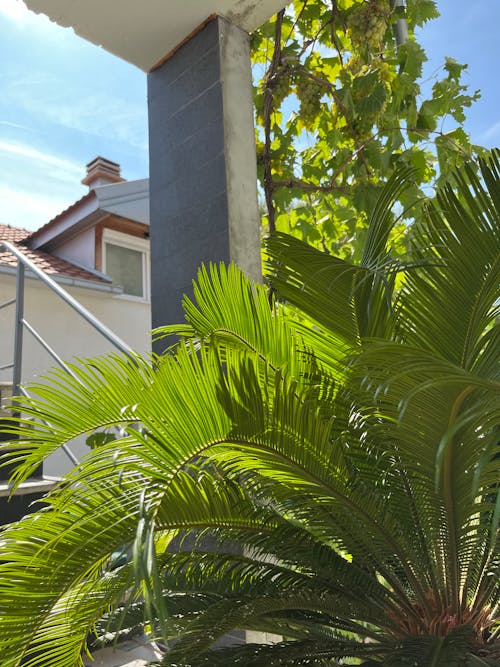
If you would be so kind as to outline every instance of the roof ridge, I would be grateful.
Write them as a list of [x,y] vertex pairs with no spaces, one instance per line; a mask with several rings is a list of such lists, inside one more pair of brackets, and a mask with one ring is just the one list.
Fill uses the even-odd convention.
[[62,218],[83,203],[88,200],[96,196],[95,192],[92,188],[90,191],[64,209],[55,216],[38,228],[30,232],[30,238],[34,238],[38,233],[45,231],[53,226]]
[[16,225],[13,225],[9,223],[1,223],[0,221],[0,227],[5,227],[11,229],[17,230],[24,231],[31,234],[34,230],[30,230],[24,227],[20,227]]

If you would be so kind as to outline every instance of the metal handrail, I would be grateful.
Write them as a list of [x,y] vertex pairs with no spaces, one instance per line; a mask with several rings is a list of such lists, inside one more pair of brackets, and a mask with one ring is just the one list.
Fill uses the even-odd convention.
[[39,268],[11,243],[4,241],[0,241],[0,247],[13,254],[18,260],[18,270],[20,263],[26,267],[38,278],[78,313],[94,328],[106,338],[116,348],[128,355],[133,354],[133,349],[129,346],[100,321],[65,290]]
[[[72,308],[93,328],[99,333],[118,350],[134,360],[134,352],[130,347],[72,296],[44,272],[40,269],[14,245],[6,241],[0,241],[0,248],[14,255],[17,259],[16,290],[16,297],[0,304],[0,309],[16,304],[14,343],[14,359],[12,363],[0,367],[0,371],[13,367],[13,396],[23,395],[29,396],[21,384],[23,337],[23,331],[25,327],[65,371],[73,375],[70,369],[43,338],[24,317],[24,303],[25,269],[29,271]],[[79,462],[66,445],[62,448],[75,465]]]

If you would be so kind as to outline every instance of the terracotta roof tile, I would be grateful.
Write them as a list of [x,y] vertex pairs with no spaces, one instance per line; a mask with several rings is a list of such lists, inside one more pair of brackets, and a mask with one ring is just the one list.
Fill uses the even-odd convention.
[[[31,250],[22,243],[26,241],[30,235],[29,231],[22,229],[0,224],[0,240],[6,241],[12,243],[18,247],[21,252],[39,268],[49,275],[61,275],[78,280],[83,280],[109,284],[109,282],[89,271],[83,269],[65,260],[38,250]],[[0,264],[15,267],[17,264],[17,259],[10,252],[0,252]]]
[[13,243],[17,243],[22,241],[32,234],[30,231],[22,228],[13,227],[9,225],[0,224],[0,239],[9,242]]

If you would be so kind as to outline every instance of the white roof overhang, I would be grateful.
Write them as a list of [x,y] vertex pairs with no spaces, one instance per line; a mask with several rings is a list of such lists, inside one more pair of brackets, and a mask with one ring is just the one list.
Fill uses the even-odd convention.
[[78,35],[148,72],[213,14],[222,16],[248,32],[253,31],[287,4],[287,0],[146,0],[139,2],[135,0],[24,0],[29,9],[46,15],[61,26],[72,27]]
[[148,225],[150,221],[149,214],[149,179],[136,180],[96,187],[95,192],[98,202],[99,209],[128,219]]
[[132,180],[96,187],[80,200],[61,213],[48,223],[35,232],[30,242],[30,248],[48,250],[54,243],[58,243],[99,222],[106,214],[110,213],[129,220],[149,225],[149,179]]

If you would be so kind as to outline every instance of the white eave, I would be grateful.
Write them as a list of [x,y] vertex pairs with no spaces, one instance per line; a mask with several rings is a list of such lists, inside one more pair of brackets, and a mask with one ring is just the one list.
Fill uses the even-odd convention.
[[[108,294],[123,295],[123,288],[119,286],[113,286],[109,277],[109,283],[92,280],[88,280],[80,278],[76,278],[60,273],[57,274],[51,273],[47,275],[57,283],[66,286],[92,290],[96,292],[100,292]],[[15,277],[17,274],[17,268],[9,265],[0,264],[0,274],[5,274]],[[40,279],[32,273],[28,268],[26,271],[26,278],[38,280]],[[91,269],[84,267],[88,273],[94,273]],[[95,272],[96,275],[103,276],[100,272]]]
[[150,220],[149,215],[149,179],[140,179],[142,180],[126,181],[120,183],[96,187],[94,191],[97,197],[99,209],[134,221],[149,225]]
[[149,225],[149,179],[140,179],[97,187],[73,205],[64,211],[34,233],[30,241],[30,248],[35,249],[49,249],[55,240],[59,243],[61,239],[66,238],[99,221],[105,215],[109,213],[143,224]]
[[150,70],[209,17],[215,14],[223,16],[248,32],[253,31],[286,5],[286,0],[142,0],[86,0],[77,2],[66,0],[24,0],[29,9],[46,15],[61,26],[72,27],[78,35],[146,71]]

